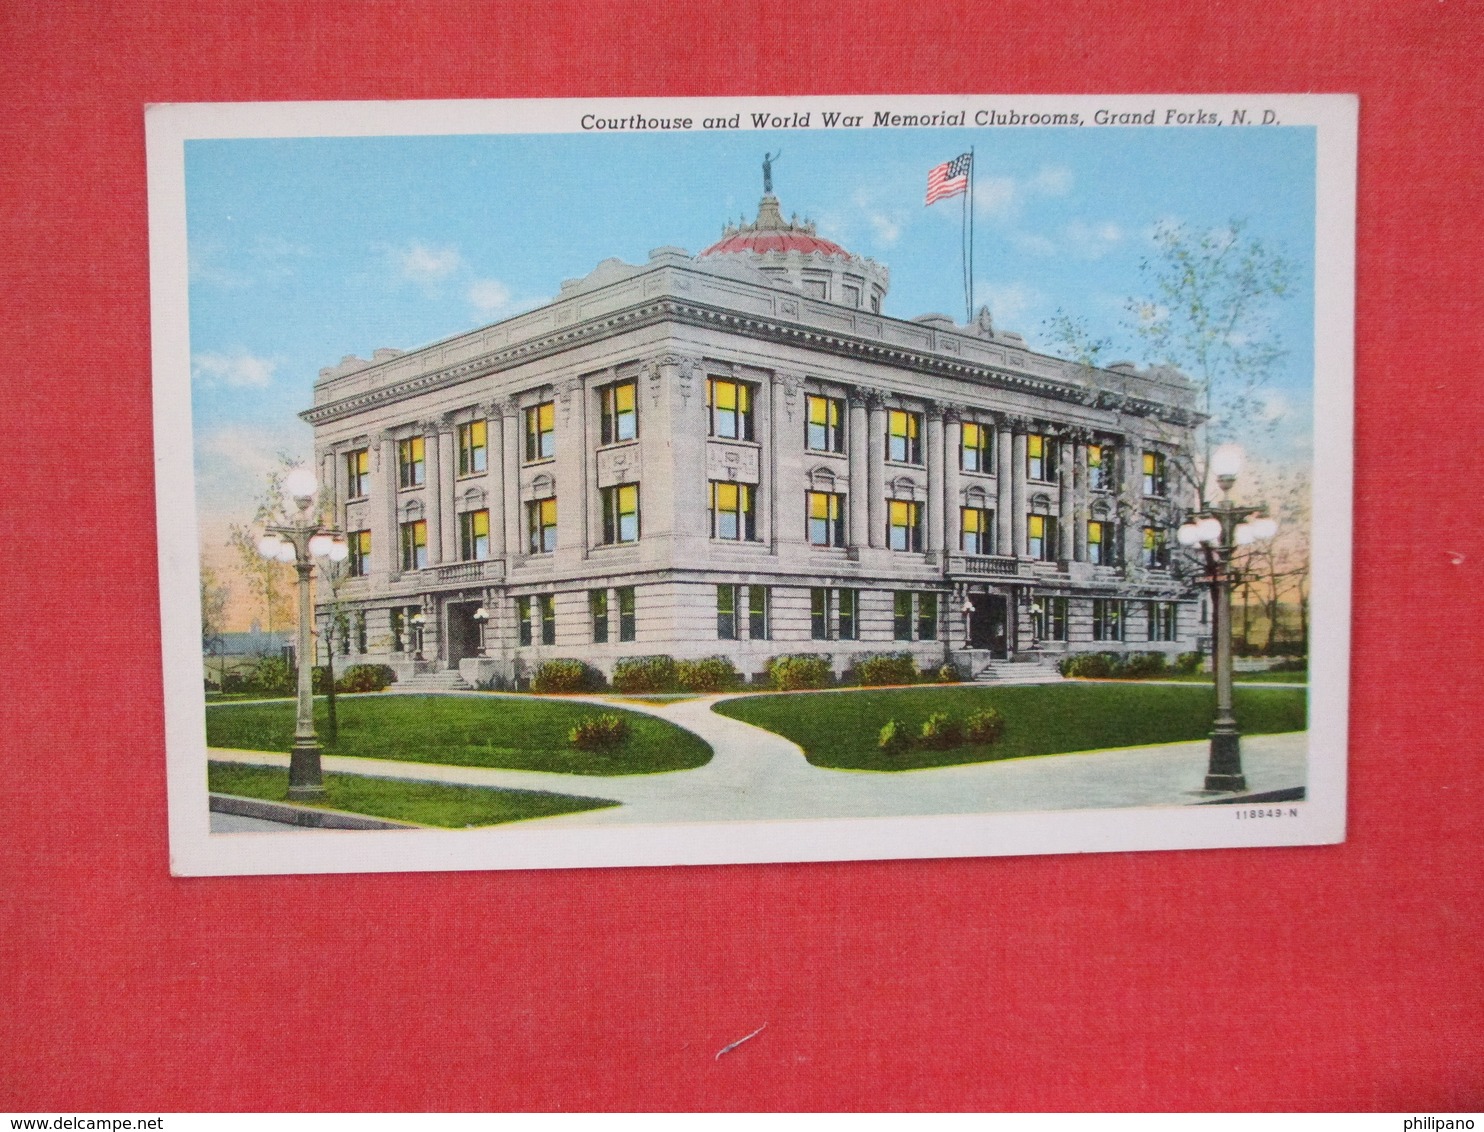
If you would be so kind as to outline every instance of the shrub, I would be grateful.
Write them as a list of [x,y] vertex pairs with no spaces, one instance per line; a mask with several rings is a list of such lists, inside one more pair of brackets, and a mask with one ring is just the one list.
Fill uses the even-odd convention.
[[1119,661],[1118,655],[1110,652],[1076,654],[1063,658],[1058,667],[1062,675],[1071,677],[1094,678],[1108,678],[1115,675],[1115,669]]
[[610,751],[624,743],[629,735],[628,723],[620,716],[611,712],[600,715],[585,717],[574,726],[569,733],[569,742],[579,750],[592,751]]
[[854,669],[857,682],[863,686],[910,684],[916,681],[918,674],[915,663],[910,653],[900,652],[867,656],[858,661]]
[[1113,673],[1115,677],[1129,679],[1141,679],[1155,677],[1166,673],[1167,663],[1164,654],[1159,652],[1136,652],[1125,655],[1115,666]]
[[961,745],[964,737],[963,725],[946,713],[934,712],[921,725],[920,738],[924,746],[936,749],[945,750]]
[[986,745],[997,743],[1004,733],[1005,723],[1003,715],[994,707],[975,710],[966,718],[964,730],[968,741],[975,744]]
[[675,666],[676,681],[683,690],[698,693],[718,692],[731,687],[739,681],[739,675],[730,658],[718,656],[696,660],[680,661]]
[[768,673],[773,686],[781,690],[794,690],[826,687],[832,683],[832,665],[830,656],[815,654],[789,654],[770,658],[767,665]]
[[293,695],[296,689],[296,672],[282,657],[264,657],[256,661],[245,676],[243,690],[256,695],[282,696]]
[[891,719],[880,730],[878,742],[878,747],[887,754],[894,755],[901,754],[910,748],[912,742],[909,726],[901,720]]
[[612,684],[616,691],[627,693],[649,693],[671,691],[676,687],[676,667],[674,659],[667,655],[654,655],[619,659],[613,669]]
[[555,658],[541,662],[536,669],[531,685],[532,691],[545,694],[559,694],[592,691],[602,686],[601,674],[581,660],[565,658]]
[[1174,671],[1181,674],[1193,674],[1200,670],[1203,659],[1202,653],[1196,652],[1184,652],[1177,656],[1173,664]]
[[1306,672],[1308,668],[1307,657],[1297,657],[1282,660],[1269,666],[1268,672]]
[[222,679],[222,692],[245,692],[247,688],[247,681],[242,678],[242,672],[228,672]]
[[953,683],[960,682],[964,678],[962,673],[954,663],[945,663],[936,671],[936,679],[941,683]]
[[358,664],[349,666],[336,680],[336,689],[340,692],[351,693],[380,691],[395,682],[396,676],[392,668],[383,664]]

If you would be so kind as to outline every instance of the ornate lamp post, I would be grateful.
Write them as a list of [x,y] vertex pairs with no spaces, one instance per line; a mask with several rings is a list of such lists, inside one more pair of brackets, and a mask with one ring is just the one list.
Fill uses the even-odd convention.
[[314,557],[324,557],[337,562],[349,553],[341,531],[320,523],[311,513],[319,487],[311,470],[296,467],[285,477],[284,486],[299,512],[280,523],[267,525],[257,547],[262,556],[295,565],[298,579],[297,671],[297,710],[295,739],[290,762],[288,799],[298,801],[318,801],[324,798],[319,745],[314,728],[312,689],[313,657],[313,612],[311,590]]
[[426,617],[424,613],[420,610],[409,618],[412,627],[414,651],[414,659],[418,661],[423,660],[424,632]]
[[479,639],[479,656],[488,656],[487,633],[487,625],[491,614],[482,602],[472,615],[478,627]]
[[1205,789],[1218,792],[1241,792],[1247,788],[1240,755],[1240,735],[1233,712],[1232,671],[1231,594],[1237,576],[1231,565],[1236,548],[1275,536],[1278,524],[1264,514],[1266,505],[1243,506],[1233,502],[1230,493],[1243,467],[1243,452],[1236,445],[1223,445],[1212,454],[1211,467],[1223,494],[1219,502],[1193,513],[1176,534],[1180,545],[1203,549],[1206,583],[1211,587],[1214,636],[1213,651],[1216,703]]

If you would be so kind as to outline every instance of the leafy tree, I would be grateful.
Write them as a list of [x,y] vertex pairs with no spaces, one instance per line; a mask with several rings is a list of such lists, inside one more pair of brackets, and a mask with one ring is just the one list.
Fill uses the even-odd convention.
[[295,462],[281,453],[278,468],[270,472],[251,521],[244,524],[233,524],[229,528],[227,545],[237,554],[237,565],[250,593],[262,610],[264,629],[271,633],[276,627],[290,624],[294,616],[294,570],[291,565],[262,557],[258,549],[258,541],[266,526],[281,522],[288,517],[290,505],[283,487],[284,477]]

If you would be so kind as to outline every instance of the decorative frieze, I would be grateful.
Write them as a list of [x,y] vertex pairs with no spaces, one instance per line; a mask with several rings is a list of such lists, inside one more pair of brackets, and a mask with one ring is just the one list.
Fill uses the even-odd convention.
[[732,480],[756,485],[759,480],[759,466],[758,449],[751,446],[713,442],[706,444],[706,471],[708,480]]
[[641,451],[639,444],[636,443],[602,449],[597,452],[597,487],[604,488],[624,483],[639,482],[642,478]]

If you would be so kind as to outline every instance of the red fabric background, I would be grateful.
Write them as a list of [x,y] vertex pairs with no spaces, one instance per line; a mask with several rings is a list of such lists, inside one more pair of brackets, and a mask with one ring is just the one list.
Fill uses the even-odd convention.
[[[3,919],[0,923],[0,1107],[27,1110],[615,1108],[1383,1108],[1424,1111],[1484,1105],[1480,863],[1479,498],[1481,7],[1456,1],[1291,3],[826,5],[551,3],[6,3],[0,11],[0,244],[5,262],[4,385],[9,546],[3,665]],[[1343,847],[794,866],[179,880],[167,876],[152,476],[143,104],[155,101],[996,91],[1061,92],[1357,91],[1361,98],[1354,673],[1350,839]],[[714,1051],[767,1021],[764,1034],[718,1062]]]

